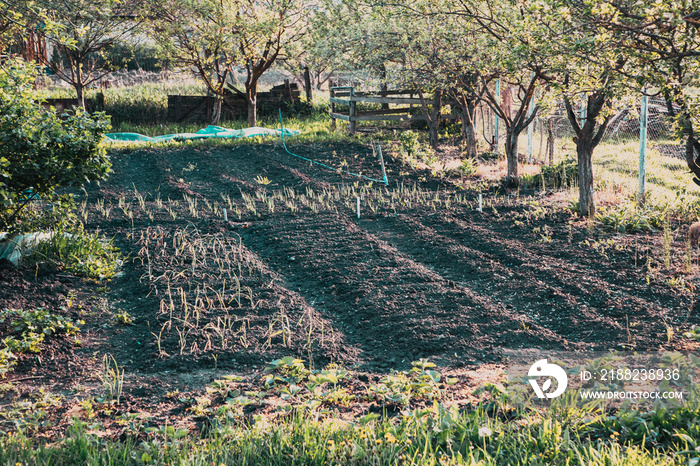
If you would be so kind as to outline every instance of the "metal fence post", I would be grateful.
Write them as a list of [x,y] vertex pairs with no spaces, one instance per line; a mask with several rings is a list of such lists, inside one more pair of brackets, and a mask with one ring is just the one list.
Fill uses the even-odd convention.
[[[533,119],[528,126],[528,132],[527,155],[527,163],[532,164],[533,143],[534,121]],[[532,98],[529,104],[528,114],[528,118],[531,117],[534,110],[534,104],[535,102],[534,93]],[[531,80],[534,79],[534,72],[531,72]]]
[[646,154],[647,136],[648,114],[648,97],[645,89],[641,99],[640,115],[639,119],[640,129],[639,167],[638,180],[638,201],[640,204],[644,202],[645,190],[645,176]]

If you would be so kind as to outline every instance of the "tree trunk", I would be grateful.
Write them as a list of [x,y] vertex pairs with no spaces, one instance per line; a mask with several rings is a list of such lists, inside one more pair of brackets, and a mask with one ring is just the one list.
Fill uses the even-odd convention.
[[431,109],[431,113],[428,124],[429,124],[429,141],[430,145],[433,149],[437,149],[438,143],[438,134],[440,118],[440,114],[442,105],[442,93],[440,90],[436,90],[433,97],[433,104]]
[[313,101],[312,87],[310,70],[308,66],[305,66],[304,71],[304,85],[306,93],[306,99],[308,103],[312,103]]
[[463,136],[466,148],[466,156],[470,158],[477,158],[477,151],[476,134],[473,122],[471,118],[467,116],[463,113],[462,118],[462,124]]
[[78,104],[83,110],[86,110],[86,107],[84,93],[84,87],[81,83],[77,82],[73,84],[76,91],[77,96]]
[[467,101],[462,104],[462,134],[466,148],[466,155],[470,158],[476,158],[477,154],[477,147],[476,134],[474,126],[475,102],[464,99]]
[[257,117],[256,113],[257,109],[257,85],[252,85],[246,88],[246,99],[248,106],[248,123],[249,127],[253,127],[257,126]]
[[[386,67],[383,62],[380,67],[380,78],[382,82],[380,89],[380,96],[385,97],[388,90]],[[390,108],[388,103],[381,103],[381,109],[385,110]]]
[[579,183],[579,202],[580,214],[583,216],[588,216],[592,217],[595,213],[595,204],[593,184],[594,180],[593,173],[592,158],[593,150],[595,146],[591,144],[587,144],[579,140],[577,143],[578,169]]
[[579,184],[579,213],[583,216],[593,216],[595,212],[595,204],[594,200],[592,156],[594,150],[600,142],[610,121],[610,117],[606,116],[600,125],[597,121],[603,109],[610,104],[605,94],[601,89],[588,94],[586,101],[586,110],[585,123],[581,126],[580,118],[570,101],[565,97],[565,105],[568,119],[576,135],[574,139],[577,149]]
[[215,96],[214,104],[210,120],[210,124],[214,125],[218,125],[220,121],[221,115],[222,106],[223,98],[219,96]]
[[549,165],[553,165],[554,161],[554,133],[553,126],[554,120],[553,116],[548,118],[547,133],[547,145],[546,149],[548,161]]
[[519,186],[518,165],[518,136],[520,135],[515,133],[512,127],[509,127],[506,132],[506,138],[505,147],[507,163],[507,176],[505,181],[508,186]]

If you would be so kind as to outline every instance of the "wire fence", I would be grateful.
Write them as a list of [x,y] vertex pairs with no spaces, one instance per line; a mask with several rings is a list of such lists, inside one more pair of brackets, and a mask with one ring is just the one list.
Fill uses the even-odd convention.
[[[647,98],[647,121],[646,128],[644,194],[646,199],[661,205],[676,202],[687,196],[700,197],[700,187],[693,183],[685,159],[685,144],[675,137],[673,126],[673,120],[668,111],[664,99],[657,96]],[[593,154],[595,185],[596,191],[605,191],[635,197],[639,191],[640,153],[640,141],[643,127],[640,123],[641,96],[616,110],[608,125],[605,135]],[[531,161],[537,164],[549,164],[558,163],[568,157],[576,159],[575,135],[566,114],[564,106],[560,104],[552,111],[538,115],[529,128],[521,134],[518,143],[518,151],[523,162]],[[475,122],[478,143],[482,150],[495,150],[503,154],[506,133],[503,121],[498,122],[490,108],[484,105],[476,109]],[[497,149],[492,145],[497,125],[499,130]],[[503,106],[509,107],[506,98]]]

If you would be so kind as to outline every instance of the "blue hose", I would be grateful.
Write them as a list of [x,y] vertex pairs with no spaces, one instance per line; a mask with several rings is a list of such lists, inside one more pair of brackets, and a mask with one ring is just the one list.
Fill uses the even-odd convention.
[[[285,134],[286,132],[283,126],[283,122],[282,118],[281,109],[279,109],[280,126],[280,130],[282,134],[283,146],[285,150],[288,154],[301,159],[323,167],[335,172],[338,172],[338,170],[330,166],[307,158],[293,153],[289,151],[286,145]],[[359,174],[358,174],[349,171],[345,172],[350,175],[362,178],[370,181],[382,183],[388,186],[388,179],[380,180],[372,178]]]

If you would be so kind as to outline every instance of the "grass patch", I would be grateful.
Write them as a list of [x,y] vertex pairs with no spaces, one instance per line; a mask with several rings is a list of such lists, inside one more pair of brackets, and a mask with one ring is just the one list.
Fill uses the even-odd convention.
[[122,264],[121,254],[112,241],[101,237],[98,233],[87,233],[81,224],[70,226],[61,223],[45,241],[39,242],[36,248],[30,256],[28,262],[38,263],[45,262],[51,263],[72,273],[94,280],[109,280],[117,274]]
[[[670,453],[639,442],[620,440],[631,413],[617,416],[605,426],[597,425],[599,438],[592,434],[584,419],[565,419],[560,414],[566,407],[560,405],[550,409],[544,418],[524,418],[517,422],[501,420],[503,415],[489,414],[489,404],[483,404],[461,411],[436,403],[429,408],[416,410],[392,417],[369,414],[350,422],[296,412],[273,421],[258,418],[244,424],[216,425],[200,438],[189,436],[186,429],[164,426],[146,429],[149,433],[140,441],[127,435],[124,441],[107,440],[99,436],[99,423],[87,424],[76,419],[65,437],[49,445],[21,434],[0,439],[0,461],[4,464],[179,464],[309,464],[440,465],[444,464],[517,465],[648,465],[679,464]],[[679,448],[692,447],[693,439],[677,436],[675,445]]]

